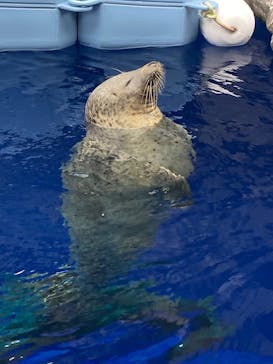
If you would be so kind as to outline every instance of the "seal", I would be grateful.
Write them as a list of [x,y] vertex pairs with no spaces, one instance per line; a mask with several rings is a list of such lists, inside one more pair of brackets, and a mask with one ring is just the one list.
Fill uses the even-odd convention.
[[[153,61],[135,70],[119,74],[103,82],[89,95],[85,108],[85,115],[87,127],[87,134],[83,141],[78,144],[76,152],[65,169],[70,175],[84,174],[89,176],[95,190],[94,178],[100,182],[97,193],[105,189],[105,181],[110,181],[107,185],[108,190],[113,188],[124,193],[124,189],[135,191],[144,188],[149,190],[160,189],[166,191],[172,189],[178,191],[179,196],[189,194],[189,189],[186,179],[194,168],[192,162],[194,154],[190,137],[185,129],[164,116],[157,105],[158,96],[164,84],[165,71],[163,65],[159,62]],[[88,183],[88,179],[84,179],[84,184]]]
[[[62,212],[68,226],[72,242],[71,251],[83,284],[88,286],[87,290],[100,302],[104,300],[99,296],[111,287],[117,278],[126,275],[137,254],[152,244],[154,235],[161,222],[168,216],[170,205],[183,206],[190,204],[190,190],[187,179],[193,168],[194,153],[190,137],[185,129],[164,116],[157,105],[158,96],[163,86],[165,73],[163,64],[153,61],[136,70],[119,74],[102,83],[89,95],[85,108],[85,113],[87,128],[86,136],[76,146],[70,159],[62,168],[62,181],[66,192],[62,195],[63,203]],[[120,287],[117,291],[123,302],[127,301],[128,288]],[[140,308],[145,296],[142,289],[134,289]],[[155,307],[160,299],[154,298]]]

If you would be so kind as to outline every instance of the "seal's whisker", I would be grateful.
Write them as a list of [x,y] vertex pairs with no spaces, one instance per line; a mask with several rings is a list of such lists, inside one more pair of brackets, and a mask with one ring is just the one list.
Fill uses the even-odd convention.
[[142,102],[145,106],[146,108],[146,105],[147,101],[146,103],[147,95],[147,81],[144,86],[144,88],[142,96]]
[[157,93],[157,89],[156,84],[153,88],[152,86],[152,102],[154,105],[155,101],[155,97]]
[[161,76],[158,72],[155,72],[154,75],[157,80],[161,80],[162,77]]
[[159,86],[161,89],[164,85],[164,78],[159,77],[157,78]]
[[149,95],[150,97],[149,102],[151,106],[153,103],[153,88],[151,85],[150,90],[150,95]]
[[161,79],[163,77],[160,73],[156,71],[156,73],[155,71],[153,75],[158,79]]
[[116,71],[121,74],[125,72],[123,71],[122,71],[117,68],[112,67],[110,68]]
[[147,87],[146,97],[145,102],[145,107],[147,110],[149,103],[149,88]]
[[155,88],[151,87],[150,98],[150,106],[153,106],[154,104],[154,95],[153,97],[154,93],[154,89]]
[[153,83],[151,80],[149,83],[149,98],[148,103],[149,101],[148,106],[150,106],[150,108],[153,104]]
[[149,81],[148,92],[148,101],[147,105],[149,108],[151,101],[151,85]]
[[157,95],[157,90],[158,89],[154,88],[152,90],[152,98],[151,102],[152,100],[152,105],[155,107],[157,103],[156,101]]
[[148,99],[149,103],[148,106],[151,105],[152,101],[151,99],[152,97],[152,88],[150,84],[149,87],[149,101]]
[[161,76],[163,75],[156,73],[155,72],[155,77],[157,81],[158,85],[158,88],[159,92],[161,91],[164,85],[164,77]]
[[148,108],[149,98],[149,84],[147,81],[145,89],[145,95],[146,93],[145,98],[145,108]]
[[142,102],[145,106],[146,109],[154,109],[157,105],[158,96],[162,89],[164,85],[164,74],[161,73],[163,72],[155,71],[149,77],[146,81],[144,86],[142,98]]
[[160,78],[156,78],[156,88],[158,93],[160,93],[163,88],[164,84],[164,81]]
[[154,91],[154,98],[153,103],[154,101],[154,106],[158,105],[157,104],[157,98],[158,92]]
[[158,80],[160,84],[164,84],[165,79],[164,75],[161,74],[157,72],[155,75]]

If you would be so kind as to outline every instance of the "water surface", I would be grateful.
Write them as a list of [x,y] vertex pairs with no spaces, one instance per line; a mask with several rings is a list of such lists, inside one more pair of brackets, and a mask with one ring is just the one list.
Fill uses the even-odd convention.
[[[273,363],[273,283],[272,215],[273,211],[273,130],[272,117],[273,99],[272,52],[268,46],[269,38],[263,26],[259,23],[255,36],[247,46],[229,49],[213,48],[200,39],[190,46],[162,49],[150,49],[109,52],[75,46],[58,52],[38,52],[2,53],[0,60],[1,83],[0,88],[1,117],[0,134],[1,172],[0,183],[1,205],[0,267],[1,291],[1,359],[5,362],[42,363],[168,363]],[[177,209],[166,205],[157,225],[150,231],[144,229],[142,241],[126,250],[126,244],[121,245],[120,262],[106,248],[99,250],[98,257],[106,257],[96,278],[100,281],[102,272],[108,272],[106,290],[100,296],[89,296],[95,291],[79,267],[73,241],[62,212],[63,184],[60,167],[70,159],[72,147],[85,136],[84,105],[89,92],[106,78],[116,74],[115,68],[124,71],[136,68],[152,60],[162,61],[167,71],[166,85],[159,101],[160,108],[171,119],[183,125],[192,136],[196,157],[193,172],[189,179],[193,202],[187,208]],[[95,312],[92,299],[97,300],[97,307],[103,307],[95,326],[90,318]],[[173,314],[188,315],[191,325],[182,325]],[[187,340],[193,332],[203,332],[201,339],[191,341],[188,349]],[[62,313],[55,308],[64,301],[66,309]],[[154,316],[148,307],[160,307]],[[211,320],[212,332],[202,318]],[[106,307],[110,301],[116,309]]]

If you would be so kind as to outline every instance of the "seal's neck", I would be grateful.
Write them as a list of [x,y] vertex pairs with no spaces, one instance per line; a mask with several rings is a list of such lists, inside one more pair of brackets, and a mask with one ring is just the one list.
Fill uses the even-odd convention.
[[[100,119],[90,121],[100,127],[112,129],[134,129],[154,126],[159,123],[163,119],[163,115],[158,107],[156,108],[149,112],[142,112],[144,113],[139,112],[127,114],[122,112],[120,113],[116,113],[115,117],[111,117],[107,116],[104,118],[100,117]],[[91,122],[87,121],[87,126]]]
[[163,117],[163,115],[158,107],[155,108],[155,109],[150,112],[131,114],[130,116],[122,115],[122,117],[117,120],[116,125],[113,127],[120,128],[138,128],[149,127],[158,124]]

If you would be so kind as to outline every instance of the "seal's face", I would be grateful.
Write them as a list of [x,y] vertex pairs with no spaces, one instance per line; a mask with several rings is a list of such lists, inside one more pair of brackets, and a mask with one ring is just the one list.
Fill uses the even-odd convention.
[[86,119],[87,123],[93,122],[99,126],[109,128],[138,128],[153,125],[159,122],[163,116],[157,105],[158,95],[162,88],[164,83],[164,68],[161,63],[153,61],[133,71],[122,73],[107,80],[98,86],[90,95],[87,101],[85,111]]

